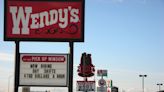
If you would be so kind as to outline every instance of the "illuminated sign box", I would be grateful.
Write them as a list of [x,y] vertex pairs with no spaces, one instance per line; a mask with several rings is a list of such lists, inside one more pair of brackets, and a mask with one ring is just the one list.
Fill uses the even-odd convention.
[[20,81],[19,85],[23,85],[38,86],[67,86],[68,78],[67,73],[68,75],[68,55],[66,54],[20,54],[20,68],[19,81]]
[[5,29],[4,31],[5,35],[4,40],[7,41],[17,41],[15,40],[24,41],[55,41],[59,42],[62,41],[66,42],[68,41],[83,42],[84,40],[84,0],[5,0],[5,21],[4,19],[5,25]]

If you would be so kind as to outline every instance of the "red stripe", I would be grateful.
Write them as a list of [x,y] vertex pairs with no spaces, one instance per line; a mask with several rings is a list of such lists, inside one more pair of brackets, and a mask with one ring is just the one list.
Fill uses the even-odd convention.
[[65,62],[65,60],[66,60],[64,56],[30,56],[26,55],[28,56],[23,56],[22,59],[23,62]]

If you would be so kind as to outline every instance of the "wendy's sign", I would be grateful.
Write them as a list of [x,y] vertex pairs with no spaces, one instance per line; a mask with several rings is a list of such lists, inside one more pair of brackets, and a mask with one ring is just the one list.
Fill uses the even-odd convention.
[[3,38],[7,41],[14,41],[16,40],[23,41],[65,41],[63,42],[70,41],[83,42],[84,40],[84,0],[5,0],[5,28],[4,32],[5,34],[5,38]]

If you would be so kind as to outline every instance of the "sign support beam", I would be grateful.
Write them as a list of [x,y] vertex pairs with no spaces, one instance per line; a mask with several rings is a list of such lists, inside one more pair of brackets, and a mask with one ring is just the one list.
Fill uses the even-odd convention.
[[68,92],[73,92],[73,55],[74,49],[73,51],[74,46],[73,42],[69,42],[70,52],[69,60],[70,58],[69,63],[69,79]]
[[15,72],[14,85],[14,92],[18,92],[19,82],[19,64],[20,66],[19,59],[19,51],[20,53],[19,48],[19,41],[15,41],[16,48],[15,49]]

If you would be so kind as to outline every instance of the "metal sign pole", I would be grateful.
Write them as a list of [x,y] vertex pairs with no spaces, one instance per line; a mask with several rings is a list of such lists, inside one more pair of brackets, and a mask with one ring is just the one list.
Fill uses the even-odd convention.
[[19,60],[19,41],[15,41],[16,46],[15,51],[15,73],[14,86],[14,92],[18,92],[19,82],[19,63],[20,65]]
[[69,42],[70,52],[70,56],[69,60],[70,58],[69,65],[69,79],[68,92],[73,92],[73,50],[74,52],[73,48],[74,48],[73,42]]
[[87,77],[84,78],[85,84],[84,88],[85,86],[85,91],[83,92],[87,92],[86,88],[86,84],[88,80],[87,81]]

